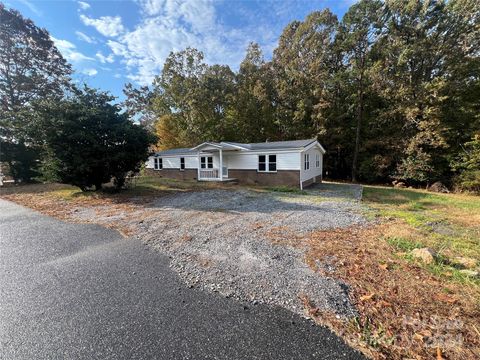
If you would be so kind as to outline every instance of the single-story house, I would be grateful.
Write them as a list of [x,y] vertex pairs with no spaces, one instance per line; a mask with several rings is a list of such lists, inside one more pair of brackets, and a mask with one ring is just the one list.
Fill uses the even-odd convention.
[[322,178],[323,157],[325,150],[316,139],[270,142],[259,143],[213,142],[205,142],[193,148],[182,148],[160,151],[149,157],[146,167],[146,172],[150,175],[161,177],[187,180],[210,181],[236,181],[242,184],[275,185],[285,185],[303,188],[317,182],[321,182]]

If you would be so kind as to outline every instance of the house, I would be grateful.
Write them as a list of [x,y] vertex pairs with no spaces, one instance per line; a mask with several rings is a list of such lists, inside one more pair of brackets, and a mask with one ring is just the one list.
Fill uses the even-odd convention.
[[276,186],[281,185],[294,186],[302,189],[316,182],[321,182],[322,178],[323,157],[325,150],[316,139],[270,142],[259,143],[213,142],[205,142],[193,148],[182,148],[160,151],[149,157],[146,170],[149,175],[161,177],[188,180],[211,181],[230,181],[234,180],[241,184],[252,184]]

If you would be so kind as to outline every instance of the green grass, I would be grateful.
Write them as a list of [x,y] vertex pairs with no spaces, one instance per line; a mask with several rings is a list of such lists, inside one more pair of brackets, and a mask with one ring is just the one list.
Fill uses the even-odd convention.
[[289,193],[304,195],[307,195],[308,193],[307,191],[303,190],[301,190],[295,187],[285,186],[277,186],[273,187],[266,187],[265,189],[268,191],[274,192]]
[[396,250],[404,252],[408,252],[413,250],[413,249],[425,247],[422,243],[418,242],[414,242],[408,239],[406,239],[402,237],[389,237],[388,239],[387,237],[387,242],[395,248]]
[[432,247],[439,255],[438,260],[433,264],[425,266],[431,273],[441,276],[447,274],[451,280],[466,283],[480,284],[477,280],[470,279],[449,264],[448,259],[454,256],[465,256],[474,258],[480,261],[480,197],[472,195],[452,194],[438,194],[416,189],[399,189],[371,186],[364,186],[363,201],[377,215],[388,219],[400,221],[391,226],[389,235],[385,240],[398,252],[407,253],[404,257],[411,261],[416,261],[407,254],[415,248],[424,247]]

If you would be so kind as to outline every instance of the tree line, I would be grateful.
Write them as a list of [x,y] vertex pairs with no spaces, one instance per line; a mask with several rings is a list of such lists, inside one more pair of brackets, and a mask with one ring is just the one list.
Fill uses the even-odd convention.
[[222,64],[207,64],[201,51],[191,48],[170,54],[161,72],[150,85],[139,88],[127,83],[125,90],[127,111],[157,134],[159,148],[191,146],[206,140],[248,142],[318,138],[327,150],[325,161],[326,176],[369,182],[384,182],[399,179],[414,185],[423,185],[438,181],[472,190],[480,190],[480,163],[465,165],[478,155],[480,124],[480,61],[479,52],[480,14],[478,0],[435,1],[431,0],[363,0],[351,6],[340,21],[329,9],[311,13],[302,21],[293,21],[283,31],[271,60],[266,60],[258,44],[251,43],[237,72]]
[[55,46],[47,31],[38,27],[30,20],[25,18],[18,12],[0,3],[0,176],[3,171],[17,181],[29,182],[36,180],[59,181],[77,186],[82,190],[102,188],[102,184],[112,181],[117,189],[123,188],[128,173],[138,171],[142,162],[149,155],[149,148],[156,140],[155,136],[143,127],[134,123],[110,94],[85,86],[79,87],[71,80],[72,68]]
[[185,147],[208,141],[257,142],[306,138],[317,138],[326,147],[325,176],[333,178],[369,182],[387,182],[398,179],[413,185],[425,185],[438,180],[464,190],[480,191],[480,6],[477,0],[385,0],[363,0],[351,6],[341,20],[328,9],[311,13],[302,21],[293,21],[283,31],[271,58],[267,60],[258,44],[251,43],[237,71],[223,64],[207,64],[201,51],[191,48],[171,53],[164,63],[163,69],[149,86],[137,87],[127,83],[124,90],[127,99],[119,105],[109,93],[75,85],[71,78],[73,70],[55,46],[48,33],[17,12],[0,3],[0,160],[3,169],[17,180],[48,179],[72,183],[84,189],[94,186],[100,188],[102,183],[112,179],[120,188],[128,171],[137,171],[153,143],[159,148]]

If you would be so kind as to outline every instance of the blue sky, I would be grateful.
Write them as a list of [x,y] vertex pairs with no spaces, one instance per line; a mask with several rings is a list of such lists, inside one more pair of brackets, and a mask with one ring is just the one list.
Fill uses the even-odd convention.
[[303,20],[310,12],[328,7],[341,18],[354,0],[305,0],[299,1],[265,0],[261,1],[207,0],[169,0],[95,1],[3,0],[7,6],[17,9],[25,16],[32,19],[36,25],[46,28],[54,39],[57,46],[64,56],[74,67],[76,80],[110,92],[121,99],[123,86],[127,81],[138,85],[150,83],[154,76],[160,73],[165,59],[171,51],[179,51],[189,46],[194,47],[204,52],[207,63],[227,64],[236,70],[245,53],[248,42],[254,41],[260,44],[266,57],[270,58],[284,27],[293,20]]

